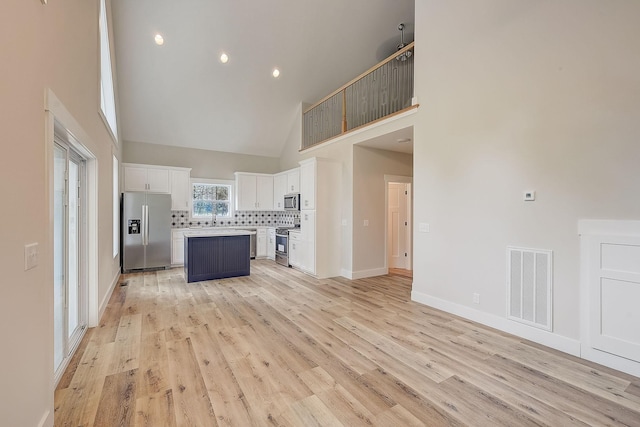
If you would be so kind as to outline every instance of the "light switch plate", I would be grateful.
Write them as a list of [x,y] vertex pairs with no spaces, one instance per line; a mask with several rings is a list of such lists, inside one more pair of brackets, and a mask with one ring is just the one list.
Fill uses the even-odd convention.
[[369,226],[369,220],[365,219],[363,222],[363,226]]
[[24,249],[25,267],[25,271],[34,268],[38,265],[38,243],[33,243],[25,245]]

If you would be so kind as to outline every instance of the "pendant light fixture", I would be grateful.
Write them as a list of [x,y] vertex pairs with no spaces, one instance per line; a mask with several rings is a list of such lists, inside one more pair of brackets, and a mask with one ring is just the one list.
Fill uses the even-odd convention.
[[[404,42],[404,32],[405,24],[403,23],[398,24],[398,29],[401,33],[401,39],[400,43],[397,47],[398,52],[399,51],[407,46]],[[405,61],[412,56],[412,52],[409,50],[407,51],[402,53],[396,57],[396,60],[401,61]]]

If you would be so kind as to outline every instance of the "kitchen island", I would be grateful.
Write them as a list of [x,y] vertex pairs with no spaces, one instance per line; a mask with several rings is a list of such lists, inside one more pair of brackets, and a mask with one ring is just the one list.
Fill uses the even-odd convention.
[[185,280],[189,283],[199,281],[250,275],[250,231],[231,229],[221,229],[208,232],[184,233],[184,264]]

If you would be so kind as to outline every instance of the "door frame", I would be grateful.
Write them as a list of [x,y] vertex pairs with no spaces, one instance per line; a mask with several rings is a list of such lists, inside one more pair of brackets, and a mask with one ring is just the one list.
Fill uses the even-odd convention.
[[[53,279],[54,251],[54,232],[53,228],[54,208],[54,201],[52,196],[54,192],[54,140],[56,134],[60,135],[65,142],[85,159],[86,184],[85,189],[86,224],[85,235],[86,248],[85,258],[86,262],[87,294],[87,327],[97,326],[99,317],[98,284],[99,284],[98,265],[98,166],[96,157],[83,142],[92,140],[62,103],[50,89],[45,89],[45,182],[48,211],[48,233],[46,245],[48,256],[45,260],[46,277]],[[49,322],[51,326],[48,357],[52,371],[51,380],[52,391],[60,379],[60,375],[56,376],[53,372],[53,341],[54,337],[53,324],[53,286],[45,290],[50,305]],[[65,367],[61,367],[60,372],[64,372]],[[64,363],[68,363],[70,356]]]
[[390,175],[384,174],[385,190],[385,202],[384,206],[385,212],[384,216],[385,220],[384,233],[385,231],[384,246],[384,265],[387,272],[389,268],[388,255],[388,215],[389,193],[389,183],[399,183],[410,184],[410,189],[411,191],[407,199],[409,205],[407,209],[407,220],[408,224],[407,231],[407,269],[412,270],[413,268],[413,184],[413,178],[409,176]]

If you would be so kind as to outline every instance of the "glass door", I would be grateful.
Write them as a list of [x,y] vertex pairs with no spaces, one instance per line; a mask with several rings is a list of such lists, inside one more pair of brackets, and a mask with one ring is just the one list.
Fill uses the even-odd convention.
[[87,308],[87,293],[84,263],[84,206],[84,160],[69,147],[61,143],[56,143],[54,149],[54,371],[57,378],[61,375],[68,359],[79,342],[86,326]]

